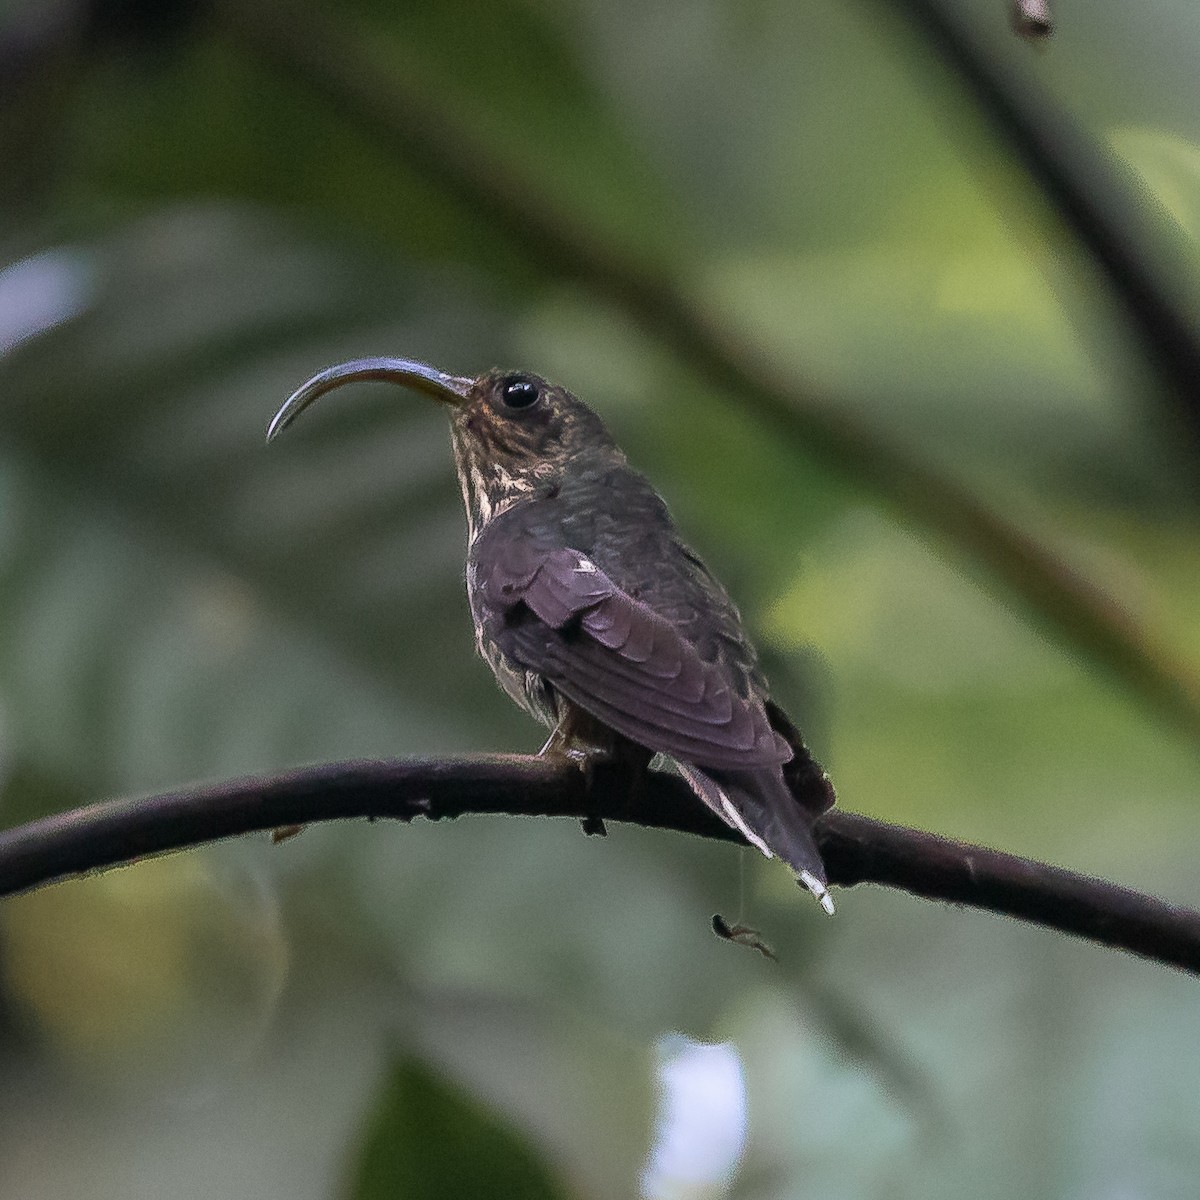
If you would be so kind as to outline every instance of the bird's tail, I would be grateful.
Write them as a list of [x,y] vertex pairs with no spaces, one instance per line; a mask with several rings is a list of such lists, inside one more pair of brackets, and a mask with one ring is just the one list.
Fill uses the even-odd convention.
[[790,867],[798,879],[815,897],[827,913],[833,914],[834,906],[828,890],[826,871],[812,833],[813,813],[799,803],[778,768],[744,772],[706,771],[687,763],[677,762],[678,768],[697,795],[719,816],[768,857],[777,856]]

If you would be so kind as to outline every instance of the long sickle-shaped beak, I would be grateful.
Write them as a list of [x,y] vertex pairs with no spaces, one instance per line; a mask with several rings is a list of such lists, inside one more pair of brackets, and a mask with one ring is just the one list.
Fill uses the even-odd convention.
[[347,383],[362,381],[382,381],[399,384],[425,393],[442,402],[457,406],[465,402],[475,381],[468,378],[451,376],[419,361],[386,357],[371,357],[350,361],[330,367],[308,380],[287,399],[271,421],[267,433],[267,442],[271,441],[297,418],[301,412],[324,394]]

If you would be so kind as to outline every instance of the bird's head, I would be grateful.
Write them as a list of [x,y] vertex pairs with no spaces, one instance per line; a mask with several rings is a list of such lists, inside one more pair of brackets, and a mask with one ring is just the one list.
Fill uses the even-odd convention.
[[624,464],[624,457],[598,416],[570,392],[530,373],[493,370],[474,378],[451,376],[419,361],[384,357],[355,360],[332,367],[311,378],[287,399],[272,421],[267,436],[270,441],[316,399],[343,384],[358,381],[387,381],[427,394],[451,407],[452,440],[472,533],[490,516],[525,495],[559,486],[570,473]]

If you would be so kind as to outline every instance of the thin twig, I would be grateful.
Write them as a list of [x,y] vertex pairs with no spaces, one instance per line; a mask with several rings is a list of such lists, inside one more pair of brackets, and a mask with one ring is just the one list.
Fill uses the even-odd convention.
[[[1156,207],[1137,186],[1130,171],[1067,113],[1027,71],[1017,75],[1016,65],[989,50],[970,29],[968,19],[941,0],[887,0],[922,31],[928,43],[969,90],[985,118],[1008,143],[1044,197],[1102,271],[1192,438],[1193,452],[1200,436],[1200,327],[1180,298],[1165,283],[1172,268],[1168,250],[1155,252],[1153,228]],[[1041,10],[1042,4],[1020,3],[1018,11],[1028,16]]]
[[[653,771],[641,782],[631,802],[628,776],[602,766],[587,776],[570,762],[512,755],[332,764],[131,800],[111,801],[26,824],[0,834],[0,897],[76,874],[133,862],[142,857],[250,832],[345,818],[446,819],[472,814],[571,817],[591,822],[620,821],[738,843],[741,837],[704,808],[679,778]],[[1005,914],[1200,974],[1200,914],[1108,883],[1044,864],[834,809],[819,820],[816,833],[832,884],[842,887],[871,882],[919,895]]]
[[760,355],[703,312],[675,283],[634,262],[616,246],[604,244],[559,209],[550,188],[531,185],[465,128],[451,107],[414,88],[400,72],[384,68],[366,44],[317,9],[270,2],[249,5],[217,0],[213,12],[225,34],[250,54],[324,97],[351,123],[372,133],[383,147],[415,167],[552,276],[581,282],[612,302],[699,373],[732,394],[791,443],[847,472],[919,528],[932,531],[979,563],[1065,644],[1079,649],[1193,738],[1200,738],[1200,677],[1098,585],[1066,564],[1053,551],[947,477],[915,461],[844,410],[818,400],[815,390],[765,366]]
[[1019,36],[1031,41],[1042,41],[1052,36],[1054,25],[1048,0],[1011,0],[1011,19],[1014,30]]

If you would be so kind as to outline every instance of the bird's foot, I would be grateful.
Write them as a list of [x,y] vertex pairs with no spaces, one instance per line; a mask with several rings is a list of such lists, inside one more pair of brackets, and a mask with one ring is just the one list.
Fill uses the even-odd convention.
[[[611,754],[601,751],[587,753],[576,748],[568,752],[568,757],[572,758],[586,779],[585,795],[590,798],[594,797],[596,789],[596,778],[597,768],[603,768],[611,762]],[[605,837],[607,832],[603,817],[598,811],[593,811],[581,818],[581,827],[585,835]]]
[[[588,740],[585,735],[584,723],[579,720],[576,710],[572,709],[556,726],[537,755],[544,758],[563,758],[573,763],[585,777],[587,795],[592,795],[596,785],[595,772],[597,767],[609,764],[614,757],[611,745],[600,745]],[[598,813],[592,813],[581,818],[581,825],[584,833],[590,836],[606,836],[607,832],[602,816]]]
[[[559,757],[571,760],[584,775],[586,796],[591,797],[624,797],[626,811],[633,811],[637,793],[641,790],[652,752],[620,737],[578,709],[572,708],[561,719],[539,752],[539,757]],[[590,835],[606,835],[602,813],[594,811],[581,819],[584,832]],[[603,806],[611,813],[614,807],[611,802]]]
[[538,752],[538,757],[545,758],[564,758],[576,764],[580,770],[586,771],[591,760],[596,757],[606,757],[608,752],[598,749],[589,750],[576,744],[564,744],[560,741],[555,733],[548,739],[546,743]]
[[564,719],[552,732],[538,753],[538,757],[564,757],[574,762],[583,770],[588,770],[588,764],[594,760],[607,760],[613,756],[613,749],[610,743],[603,744],[591,741],[581,736],[574,724]]
[[[591,797],[596,786],[596,769],[610,764],[614,758],[610,749],[595,747],[584,747],[574,741],[567,741],[562,735],[560,726],[553,733],[539,752],[538,757],[564,759],[574,764],[585,778],[585,794]],[[603,818],[599,813],[591,813],[581,818],[582,831],[589,836],[606,836],[607,832]]]

